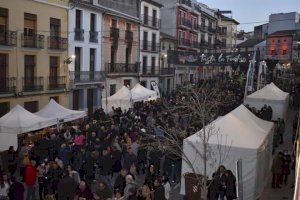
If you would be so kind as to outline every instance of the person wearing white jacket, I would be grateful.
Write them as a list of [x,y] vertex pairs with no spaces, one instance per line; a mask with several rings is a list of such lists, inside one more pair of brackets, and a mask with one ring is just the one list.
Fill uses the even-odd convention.
[[165,196],[166,200],[169,200],[170,198],[170,194],[171,188],[170,184],[169,179],[167,176],[167,175],[164,174],[162,177],[162,185],[164,186],[165,192]]

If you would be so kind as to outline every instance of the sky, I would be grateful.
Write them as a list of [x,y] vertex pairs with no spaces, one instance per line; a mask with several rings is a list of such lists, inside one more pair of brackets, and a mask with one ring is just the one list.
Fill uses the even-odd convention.
[[[198,1],[207,5],[212,8],[217,8],[221,10],[231,10],[233,18],[237,20],[237,21],[241,23],[238,27],[238,30],[253,31],[253,27],[265,23],[265,21],[268,21],[268,16],[274,13],[295,12],[300,12],[300,0],[198,0]],[[262,22],[260,23],[251,23],[253,22]]]

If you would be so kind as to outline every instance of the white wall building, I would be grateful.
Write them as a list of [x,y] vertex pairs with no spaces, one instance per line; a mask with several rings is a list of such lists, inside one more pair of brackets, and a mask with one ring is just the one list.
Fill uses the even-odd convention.
[[162,5],[154,1],[150,0],[142,0],[140,10],[141,23],[140,30],[140,83],[145,87],[151,89],[151,81],[155,81],[157,84],[159,83],[160,67],[159,68],[160,62],[160,53],[159,55],[160,47],[160,29],[161,25],[160,18],[160,9]]
[[79,1],[74,8],[69,10],[69,52],[69,56],[73,57],[73,61],[69,64],[70,78],[70,108],[81,110],[85,110],[91,113],[100,106],[101,98],[101,89],[103,81],[102,70],[101,50],[102,42],[102,36],[101,32],[102,28],[102,15],[101,11],[89,10],[89,2],[83,1]]

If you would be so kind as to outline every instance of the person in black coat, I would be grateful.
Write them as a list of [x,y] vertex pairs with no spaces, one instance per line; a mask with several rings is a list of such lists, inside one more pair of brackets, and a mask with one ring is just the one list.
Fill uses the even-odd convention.
[[126,181],[125,178],[127,174],[127,170],[126,169],[122,169],[119,173],[119,174],[116,179],[115,181],[114,188],[116,190],[123,191],[126,185]]
[[154,200],[165,200],[165,190],[162,184],[160,179],[158,178],[157,178],[154,183],[155,190],[154,191]]
[[77,184],[74,179],[70,177],[67,171],[66,171],[62,180],[59,182],[58,187],[57,193],[58,195],[58,199],[73,200],[75,197],[75,193],[77,186]]

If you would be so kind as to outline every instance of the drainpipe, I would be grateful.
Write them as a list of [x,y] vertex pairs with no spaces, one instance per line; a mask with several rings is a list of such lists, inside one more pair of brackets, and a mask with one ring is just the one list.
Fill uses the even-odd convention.
[[[141,68],[140,63],[140,22],[138,24],[138,45],[137,52],[138,50],[137,55],[138,71],[138,82],[140,82],[140,66]],[[140,21],[140,17],[141,16],[140,14],[141,0],[137,0],[137,16]]]

